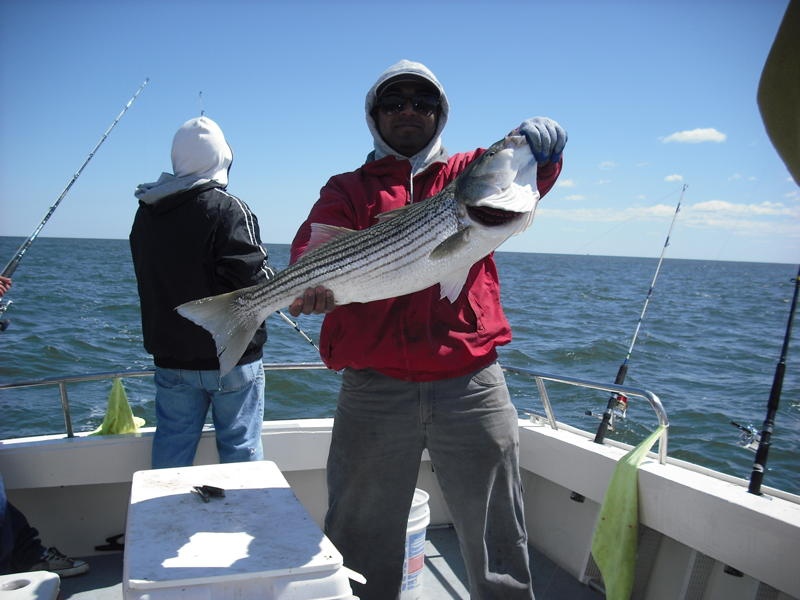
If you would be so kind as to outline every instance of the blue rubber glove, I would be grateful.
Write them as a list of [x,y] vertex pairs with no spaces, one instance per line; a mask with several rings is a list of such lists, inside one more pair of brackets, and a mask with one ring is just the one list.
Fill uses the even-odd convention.
[[534,117],[523,122],[518,129],[527,139],[537,163],[542,164],[552,161],[557,162],[560,158],[567,141],[567,132],[555,121],[546,117]]

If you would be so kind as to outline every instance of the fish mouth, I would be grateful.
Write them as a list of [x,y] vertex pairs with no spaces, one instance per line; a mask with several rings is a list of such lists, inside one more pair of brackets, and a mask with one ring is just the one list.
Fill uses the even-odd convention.
[[494,208],[482,206],[467,206],[467,212],[471,218],[485,226],[489,227],[500,226],[509,222],[522,215],[522,213],[515,212]]

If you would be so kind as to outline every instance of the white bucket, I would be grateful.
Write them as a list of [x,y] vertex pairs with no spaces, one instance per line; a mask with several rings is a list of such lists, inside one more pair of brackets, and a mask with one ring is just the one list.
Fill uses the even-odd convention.
[[428,504],[429,494],[421,489],[415,489],[407,527],[406,547],[400,600],[418,600],[422,599],[421,581],[424,564],[424,552],[426,537],[426,529],[430,522],[430,512]]

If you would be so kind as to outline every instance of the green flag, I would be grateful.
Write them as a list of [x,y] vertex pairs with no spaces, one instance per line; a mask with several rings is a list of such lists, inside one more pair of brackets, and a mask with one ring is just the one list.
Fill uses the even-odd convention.
[[607,600],[629,600],[633,588],[638,540],[638,468],[643,459],[664,431],[665,425],[660,425],[654,432],[619,460],[607,489],[599,515],[592,542],[592,553],[603,577]]
[[100,427],[93,431],[90,435],[106,435],[130,433],[138,432],[139,427],[144,426],[144,419],[134,416],[129,405],[125,391],[120,378],[114,378],[111,391],[109,396],[107,410],[103,422]]

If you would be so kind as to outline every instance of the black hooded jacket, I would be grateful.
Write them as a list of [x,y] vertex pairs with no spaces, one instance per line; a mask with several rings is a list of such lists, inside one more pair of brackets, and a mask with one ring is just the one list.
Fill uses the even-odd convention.
[[[196,370],[211,370],[220,368],[213,338],[206,330],[181,316],[174,308],[185,302],[242,288],[264,282],[268,277],[267,254],[261,243],[258,221],[245,202],[225,191],[231,152],[227,149],[229,157],[217,166],[225,168],[210,179],[206,177],[162,175],[158,182],[140,185],[137,191],[139,205],[129,238],[138,287],[145,349],[153,355],[155,364],[160,367]],[[267,330],[262,322],[238,364],[246,364],[261,358]]]

